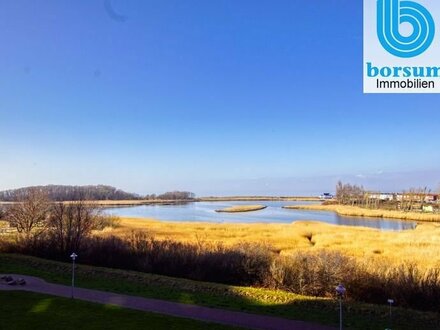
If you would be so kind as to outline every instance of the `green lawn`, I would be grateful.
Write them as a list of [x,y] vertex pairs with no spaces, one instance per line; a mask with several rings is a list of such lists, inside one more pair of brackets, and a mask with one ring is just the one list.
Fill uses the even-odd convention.
[[[338,325],[338,308],[335,300],[301,296],[285,292],[245,287],[238,287],[166,277],[129,271],[79,265],[76,271],[78,286],[146,297],[249,312],[315,322],[330,325]],[[14,273],[37,276],[45,279],[50,282],[66,284],[70,283],[71,264],[67,263],[60,263],[31,257],[7,254],[0,254],[0,273]],[[388,307],[356,303],[345,304],[345,326],[351,329],[385,329],[388,325]],[[399,308],[394,308],[394,329],[440,329],[440,315],[436,313],[421,312]]]
[[102,305],[80,301],[26,292],[0,292],[0,329],[5,330],[26,330],[30,329],[34,330],[61,329],[65,330],[90,329],[118,329],[190,329],[213,329],[217,330],[238,329],[214,324],[144,312],[120,308],[115,306]]

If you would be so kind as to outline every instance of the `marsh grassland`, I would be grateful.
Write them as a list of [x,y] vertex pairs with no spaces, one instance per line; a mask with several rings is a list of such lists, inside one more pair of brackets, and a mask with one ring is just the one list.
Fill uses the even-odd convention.
[[409,262],[428,268],[440,265],[440,224],[432,223],[420,223],[415,230],[396,232],[389,232],[359,227],[337,226],[316,222],[303,221],[290,224],[237,224],[185,223],[164,222],[150,219],[121,218],[120,227],[102,232],[98,235],[126,235],[135,230],[146,231],[156,239],[161,240],[169,239],[186,243],[219,243],[230,246],[245,242],[263,244],[269,246],[271,250],[281,255],[288,255],[293,252],[304,251],[317,251],[322,250],[339,251],[351,256],[361,259],[367,258],[394,264]]
[[[279,289],[308,296],[329,297],[334,296],[334,288],[337,283],[344,283],[350,292],[350,300],[383,304],[391,297],[399,302],[399,306],[425,310],[438,311],[438,296],[440,292],[440,223],[422,223],[415,230],[389,232],[366,228],[338,226],[306,221],[289,224],[218,224],[196,223],[170,223],[145,219],[126,219],[121,219],[119,227],[99,234],[105,241],[117,236],[136,250],[146,251],[143,263],[153,263],[151,269],[163,269],[161,274],[200,280]],[[170,265],[179,265],[172,273]],[[100,249],[99,244],[93,250]],[[159,256],[165,257],[160,261]]]

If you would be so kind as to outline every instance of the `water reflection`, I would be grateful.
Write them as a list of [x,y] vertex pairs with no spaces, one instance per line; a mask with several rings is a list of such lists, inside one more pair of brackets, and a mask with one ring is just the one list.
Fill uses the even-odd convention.
[[341,216],[335,213],[336,224],[340,225],[351,226],[357,226],[374,228],[382,230],[389,230],[396,231],[407,230],[411,230],[416,228],[417,224],[416,222],[387,219],[385,220],[382,218],[369,218],[351,217]]

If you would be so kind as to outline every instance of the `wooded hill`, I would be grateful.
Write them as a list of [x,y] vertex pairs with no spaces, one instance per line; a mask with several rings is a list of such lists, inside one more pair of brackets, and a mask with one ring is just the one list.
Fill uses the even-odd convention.
[[0,201],[10,202],[18,200],[27,195],[32,190],[37,190],[45,194],[50,200],[57,201],[99,200],[129,200],[152,199],[157,199],[166,200],[170,199],[177,200],[187,200],[192,199],[195,197],[193,193],[189,192],[179,192],[181,191],[169,192],[158,195],[153,194],[144,196],[138,194],[126,192],[111,186],[105,185],[70,186],[66,185],[48,185],[46,186],[42,186],[26,187],[17,189],[2,191],[0,193]]

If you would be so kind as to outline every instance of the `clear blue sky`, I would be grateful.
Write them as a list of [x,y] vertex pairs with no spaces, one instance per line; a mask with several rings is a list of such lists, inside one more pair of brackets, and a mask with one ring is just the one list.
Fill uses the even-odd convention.
[[0,8],[0,189],[40,184],[108,184],[139,193],[163,192],[172,189],[189,189],[199,194],[310,194],[331,189],[338,178],[355,181],[375,189],[389,190],[428,185],[435,190],[440,182],[440,111],[438,95],[362,95],[362,2],[350,0],[329,1],[291,0],[148,0],[144,1],[102,0],[48,0],[44,1],[1,0]]

